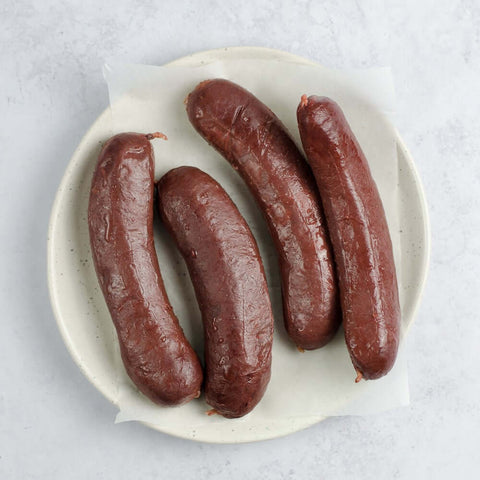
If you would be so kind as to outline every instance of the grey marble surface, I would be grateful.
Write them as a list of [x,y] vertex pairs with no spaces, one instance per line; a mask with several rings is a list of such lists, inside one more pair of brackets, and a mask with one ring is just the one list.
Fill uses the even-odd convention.
[[[480,264],[480,134],[480,3],[475,0],[395,0],[390,2],[362,1],[251,1],[161,1],[117,0],[49,1],[2,0],[0,7],[0,180],[0,219],[2,231],[0,356],[0,479],[170,478],[229,479],[257,478],[400,479],[478,478],[480,431],[480,384],[477,371],[480,347]],[[49,303],[46,281],[46,231],[53,198],[68,161],[83,134],[109,102],[100,67],[107,58],[157,65],[195,51],[233,45],[258,45],[286,50],[334,67],[392,66],[398,98],[396,125],[415,158],[429,201],[432,230],[432,254],[430,274],[421,308],[407,341],[412,406],[373,416],[333,418],[285,438],[255,444],[222,446],[195,443],[163,435],[136,423],[112,424],[116,411],[86,379],[72,361],[59,335]]]

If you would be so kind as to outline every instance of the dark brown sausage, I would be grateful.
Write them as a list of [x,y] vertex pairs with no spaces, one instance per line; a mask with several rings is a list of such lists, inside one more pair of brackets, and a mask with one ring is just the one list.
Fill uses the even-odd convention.
[[304,159],[286,129],[274,113],[246,90],[227,80],[217,79],[201,82],[187,98],[187,110],[190,121],[198,132],[228,160],[244,179],[263,211],[279,255],[281,275],[285,326],[288,333],[298,347],[305,349],[314,349],[323,346],[334,336],[341,320],[338,304],[337,291],[331,248],[326,232],[318,194],[313,177]]
[[336,261],[346,341],[353,364],[358,374],[357,378],[375,379],[385,375],[393,366],[398,349],[400,325],[400,312],[396,273],[391,240],[382,203],[366,159],[339,106],[327,97],[303,96],[297,112],[299,128],[304,149],[315,176],[323,204]]
[[92,254],[100,285],[117,331],[122,357],[127,373],[139,389],[154,402],[164,405],[176,405],[184,403],[199,396],[202,382],[202,370],[198,358],[185,337],[167,297],[160,272],[153,239],[153,220],[154,160],[152,147],[146,135],[134,133],[124,133],[112,137],[103,147],[93,176],[88,211],[88,219]]
[[187,264],[200,308],[205,332],[205,389],[206,401],[219,413],[228,418],[240,417],[251,411],[263,396],[270,378],[273,328],[273,318],[263,266],[255,240],[246,222],[223,188],[210,176],[195,167],[180,167],[168,172],[157,184],[160,212],[165,225],[172,235]]

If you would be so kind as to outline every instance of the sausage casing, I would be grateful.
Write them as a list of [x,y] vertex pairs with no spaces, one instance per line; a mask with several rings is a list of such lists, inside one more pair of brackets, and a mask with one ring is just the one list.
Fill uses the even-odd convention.
[[397,281],[392,244],[382,203],[367,161],[339,106],[327,97],[303,96],[297,112],[299,128],[304,149],[318,185],[323,204],[336,261],[346,342],[355,368],[358,374],[357,378],[374,379],[383,376],[392,368],[397,354],[400,328],[400,311]]
[[187,98],[187,112],[190,120],[196,130],[227,159],[243,178],[262,210],[266,219],[279,256],[282,285],[284,319],[287,332],[299,348],[314,349],[323,346],[334,336],[341,320],[331,247],[326,233],[320,201],[313,177],[305,160],[284,126],[271,110],[245,89],[227,80],[217,79],[201,82]]
[[154,160],[152,147],[146,135],[134,133],[122,133],[111,138],[104,146],[100,154],[93,177],[88,208],[88,220],[92,253],[98,279],[118,335],[122,359],[128,374],[139,390],[153,401],[163,405],[179,405],[199,396],[203,376],[201,366],[197,356],[185,337],[167,297],[159,267],[153,239],[153,220]]
[[223,188],[210,176],[195,167],[181,167],[169,171],[157,184],[160,214],[186,262],[202,315],[205,335],[205,399],[217,412],[228,418],[240,417],[252,410],[262,397],[270,378],[273,329],[273,318],[263,266],[255,240],[246,222]]

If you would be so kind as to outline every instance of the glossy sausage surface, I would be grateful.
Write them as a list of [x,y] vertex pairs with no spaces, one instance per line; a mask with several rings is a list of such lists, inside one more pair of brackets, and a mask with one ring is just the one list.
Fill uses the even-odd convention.
[[281,273],[284,317],[285,325],[288,333],[298,347],[305,349],[314,349],[325,345],[334,335],[341,321],[331,247],[326,232],[318,194],[312,174],[302,155],[280,120],[262,103],[248,91],[228,80],[217,79],[201,82],[187,98],[187,111],[190,121],[198,132],[230,162],[243,178],[263,211],[278,253]]
[[88,220],[92,253],[99,282],[117,332],[122,357],[127,373],[139,389],[154,402],[164,405],[179,405],[199,396],[203,374],[198,358],[185,337],[167,297],[159,267],[153,239],[153,220],[154,160],[152,147],[146,135],[134,133],[124,133],[112,137],[104,146],[100,154],[93,177],[88,208]]
[[270,378],[273,328],[273,318],[263,266],[255,240],[247,224],[234,204],[222,187],[210,176],[195,167],[181,167],[169,171],[157,184],[160,214],[167,228],[171,233],[187,264],[201,312],[205,334],[205,390],[206,400],[217,412],[228,418],[240,417],[251,411],[263,396]]
[[346,341],[353,364],[357,372],[357,378],[374,379],[385,375],[392,367],[396,358],[399,340],[400,324],[400,311],[396,273],[391,240],[382,203],[367,161],[339,106],[327,97],[303,96],[297,112],[299,128],[304,149],[318,185],[323,204],[336,261]]

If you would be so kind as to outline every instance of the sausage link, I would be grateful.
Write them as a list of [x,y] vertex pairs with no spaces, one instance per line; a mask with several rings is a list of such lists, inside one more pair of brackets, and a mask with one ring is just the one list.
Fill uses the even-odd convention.
[[167,228],[172,235],[187,264],[201,312],[205,334],[205,400],[220,414],[229,418],[241,417],[251,411],[263,396],[270,378],[273,329],[273,318],[263,266],[255,240],[246,222],[223,188],[210,176],[195,167],[181,167],[172,170],[162,177],[157,186],[160,214]]
[[128,374],[139,390],[153,401],[163,405],[179,405],[199,396],[203,374],[198,358],[185,337],[167,297],[160,271],[154,246],[153,229],[154,157],[149,139],[153,136],[134,133],[122,133],[111,138],[102,149],[93,177],[88,208],[88,220],[92,253],[98,279],[118,335],[122,359]]
[[329,98],[303,95],[297,113],[300,134],[306,155],[315,176],[322,200],[336,261],[346,342],[357,374],[357,380],[378,378],[386,374],[394,364],[398,348],[400,325],[400,311],[396,273],[391,240],[382,203],[366,159],[339,106]]
[[246,90],[227,80],[218,79],[201,82],[187,98],[187,111],[190,121],[198,132],[230,162],[243,178],[263,211],[279,256],[282,285],[284,320],[287,332],[300,349],[315,349],[323,346],[334,336],[341,320],[331,247],[325,230],[324,221],[317,189],[308,166],[286,129],[272,111]]

